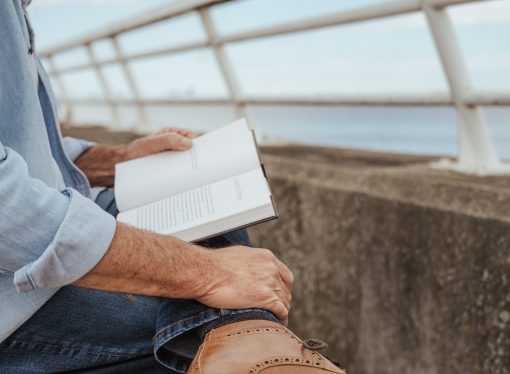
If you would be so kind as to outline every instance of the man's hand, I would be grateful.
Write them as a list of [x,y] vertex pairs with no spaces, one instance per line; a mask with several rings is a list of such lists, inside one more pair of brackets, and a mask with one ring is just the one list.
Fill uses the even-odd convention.
[[75,162],[77,166],[85,173],[92,187],[94,186],[112,187],[114,183],[115,169],[115,164],[121,162],[165,151],[181,151],[189,149],[192,145],[192,139],[197,135],[189,130],[177,128],[165,128],[155,134],[143,137],[125,145],[107,145],[99,144],[91,147],[81,155]]
[[293,276],[289,269],[268,250],[238,246],[214,250],[208,249],[168,236],[159,235],[118,224],[114,239],[105,255],[95,267],[74,284],[84,287],[103,290],[172,298],[196,299],[206,305],[216,308],[238,309],[243,308],[261,308],[271,311],[286,325],[290,308]]
[[146,156],[165,151],[181,151],[189,149],[192,145],[191,139],[195,138],[196,134],[189,130],[177,128],[165,128],[153,135],[150,135],[136,140],[124,146],[124,154],[123,159],[128,160]]
[[[110,291],[133,293],[154,296],[195,299],[206,305],[216,308],[238,309],[247,308],[262,308],[272,312],[286,325],[290,308],[293,276],[289,269],[268,250],[237,246],[214,250],[203,248],[174,238],[150,233],[119,224],[114,239],[102,260],[87,274],[74,283],[79,286]],[[157,133],[134,141],[124,146],[113,146],[99,145],[93,146],[77,159],[76,163],[86,174],[92,185],[107,186],[113,185],[115,163],[170,150],[181,151],[191,148],[191,139],[197,135],[188,130],[169,128]]]
[[196,299],[202,303],[215,308],[239,309],[256,307],[272,311],[284,325],[287,325],[291,302],[291,292],[294,279],[293,275],[286,265],[276,258],[272,252],[266,249],[252,248],[241,246],[234,246],[213,251],[212,253],[216,258],[215,273],[217,273],[216,277],[210,281],[203,295]]

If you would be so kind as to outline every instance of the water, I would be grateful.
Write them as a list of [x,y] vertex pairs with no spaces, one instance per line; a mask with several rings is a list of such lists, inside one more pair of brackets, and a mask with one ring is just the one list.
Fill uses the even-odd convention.
[[[327,146],[336,146],[360,149],[401,153],[429,155],[457,155],[457,128],[455,111],[451,108],[432,108],[406,107],[400,108],[374,107],[253,107],[248,109],[248,113],[258,132],[268,140]],[[179,126],[204,131],[220,126],[232,120],[236,115],[231,108],[212,106],[203,107],[147,107],[152,125],[145,128],[148,133],[164,126]],[[484,108],[483,112],[500,155],[506,159],[510,159],[510,108]],[[111,124],[110,111],[86,108],[75,111],[77,122]],[[138,122],[137,110],[133,108],[120,108],[121,120],[127,127]]]

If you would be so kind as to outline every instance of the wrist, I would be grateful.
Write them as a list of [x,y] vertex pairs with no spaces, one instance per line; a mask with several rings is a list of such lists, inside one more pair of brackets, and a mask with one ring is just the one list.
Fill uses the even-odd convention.
[[[191,243],[183,242],[186,248],[183,250],[188,253],[191,260],[188,267],[181,272],[182,276],[181,282],[184,295],[181,297],[191,299],[197,299],[208,293],[213,287],[219,277],[219,262],[215,251]],[[175,240],[179,239],[171,238]]]
[[142,233],[143,238],[135,246],[145,253],[152,265],[146,270],[151,273],[143,272],[155,289],[159,296],[189,299],[195,299],[208,292],[213,283],[217,261],[213,251],[188,242],[183,241],[174,237],[155,234],[135,229],[135,231]]
[[127,160],[127,146],[123,144],[121,145],[107,145],[108,148],[110,155],[113,164],[119,163]]
[[[189,298],[199,300],[212,294],[222,285],[228,284],[231,282],[233,269],[229,267],[226,263],[230,263],[227,256],[225,256],[225,248],[215,249],[210,249],[202,247],[194,246],[198,248],[200,254],[195,257],[200,258],[201,265],[194,270],[198,271],[192,276],[193,282],[190,288],[193,293]],[[228,247],[229,251],[233,247]]]
[[92,146],[76,159],[75,163],[86,175],[91,185],[95,186],[112,187],[114,183],[115,171],[115,164],[126,160],[126,146],[120,145],[106,145],[98,144]]

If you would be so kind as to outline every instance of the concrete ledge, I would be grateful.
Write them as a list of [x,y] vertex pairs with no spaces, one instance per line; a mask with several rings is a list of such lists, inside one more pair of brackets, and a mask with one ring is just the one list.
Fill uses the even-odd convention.
[[412,157],[343,150],[295,146],[264,149],[264,159],[281,216],[279,220],[251,228],[251,236],[256,245],[271,248],[294,270],[296,278],[291,326],[303,337],[322,337],[330,343],[330,353],[344,361],[351,373],[510,373],[510,197],[510,178],[475,178],[427,168],[431,158]]

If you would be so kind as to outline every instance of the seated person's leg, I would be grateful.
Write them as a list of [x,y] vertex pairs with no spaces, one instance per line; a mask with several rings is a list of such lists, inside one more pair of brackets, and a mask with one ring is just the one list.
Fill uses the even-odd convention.
[[[188,368],[200,345],[203,338],[211,329],[238,321],[270,319],[275,320],[269,312],[254,310],[221,310],[210,308],[193,300],[169,299],[93,290],[68,285],[60,290],[33,316],[12,335],[0,345],[0,373],[16,372],[23,373],[26,368],[32,366],[43,372],[57,372],[75,370],[98,373],[103,367],[106,373],[132,373],[149,372],[183,373]],[[160,363],[173,370],[164,369]]]
[[[247,373],[262,362],[266,365],[277,366],[281,365],[274,357],[292,360],[291,368],[282,366],[283,372],[297,374],[341,373],[328,361],[311,349],[307,349],[299,340],[277,323],[262,320],[259,316],[245,310],[232,313],[207,308],[191,300],[174,300],[93,290],[70,286],[61,289],[28,321],[1,344],[0,373],[69,372],[104,374],[167,373],[171,374],[185,373],[199,345],[203,353],[196,357],[189,373],[198,374],[220,373],[225,374]],[[230,320],[224,326],[211,329],[209,322],[223,318]],[[201,346],[204,334],[209,334]]]
[[[194,300],[168,299],[161,305],[161,312],[158,316],[158,324],[157,333],[154,340],[156,357],[161,362],[171,367],[187,367],[193,359],[205,335],[211,330],[236,322],[252,320],[262,320],[278,322],[277,318],[271,313],[262,309],[222,310],[210,308]],[[250,244],[247,230],[243,229],[221,235],[198,243],[200,245],[210,248],[218,248],[237,244],[246,245]]]
[[[100,291],[69,286],[63,288],[51,299],[26,323],[0,345],[1,356],[0,372],[21,372],[29,366],[43,372],[54,372],[76,370],[80,372],[107,373],[129,373],[150,372],[183,373],[188,368],[198,349],[211,351],[211,337],[230,340],[233,331],[245,338],[246,327],[251,332],[255,326],[270,326],[260,331],[266,335],[264,342],[272,341],[271,325],[287,336],[282,326],[274,322],[276,318],[270,313],[261,309],[221,310],[208,307],[194,300],[159,298]],[[262,337],[255,334],[242,341],[222,341],[223,351],[212,348],[221,357],[228,357],[241,343],[248,351],[239,353],[244,355],[253,349],[254,357],[270,357],[275,349],[266,343],[260,345]],[[245,229],[210,239],[200,244],[205,246],[214,247],[249,243]],[[112,191],[103,191],[96,202],[113,215],[117,213]],[[280,352],[291,352],[296,341],[280,339]],[[196,360],[199,365],[211,367],[211,362]],[[230,365],[229,358],[227,362],[214,359],[215,364]],[[203,370],[198,373],[218,372],[213,366],[212,371]],[[209,339],[201,345],[202,339],[209,333]],[[158,364],[156,360],[164,364],[167,368]],[[246,364],[251,364],[246,356]]]
[[99,291],[71,286],[61,289],[31,318],[0,345],[0,373],[47,373],[75,371],[91,373],[174,373],[158,363],[154,357],[152,339],[161,301],[155,298]]
[[[208,307],[194,300],[176,299],[157,299],[159,304],[158,311],[154,318],[155,330],[151,333],[154,337],[154,351],[159,360],[169,366],[183,370],[187,367],[193,358],[204,336],[212,329],[231,323],[246,320],[262,320],[277,321],[272,313],[258,309],[230,310],[219,310]],[[249,245],[249,238],[246,230],[240,230],[209,239],[198,243],[204,247],[215,248],[238,244]],[[118,213],[115,202],[113,190],[109,189],[101,192],[95,202],[115,217]],[[56,310],[56,315],[60,309],[65,309],[65,298],[61,297],[58,303],[52,302],[47,308]],[[99,294],[107,298],[108,292],[92,291],[80,293],[87,299],[87,295]],[[141,300],[149,300],[152,298],[142,297]],[[70,292],[66,291],[64,295]]]

